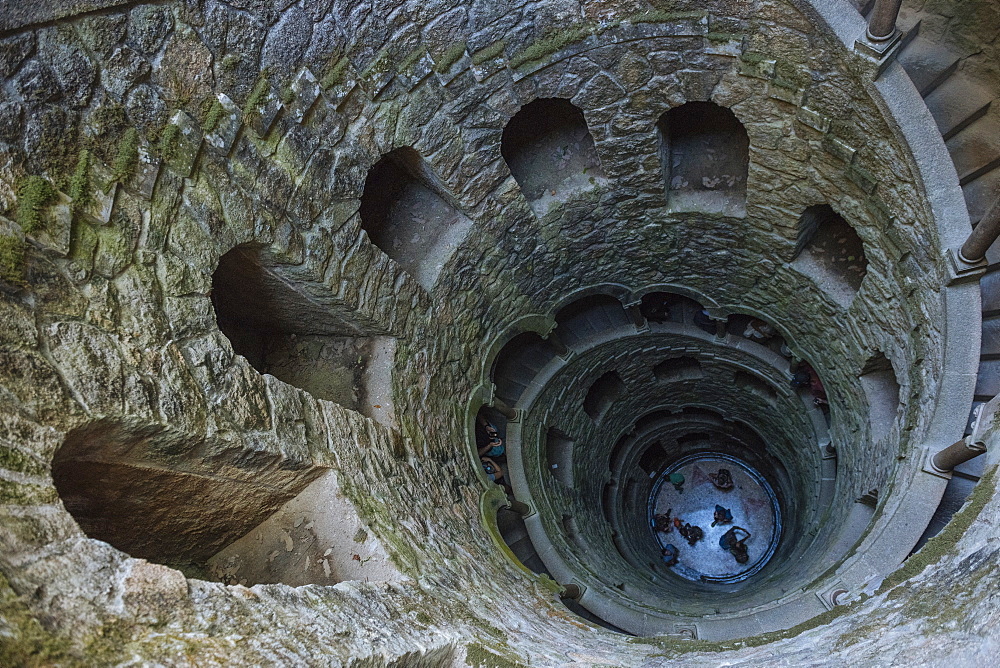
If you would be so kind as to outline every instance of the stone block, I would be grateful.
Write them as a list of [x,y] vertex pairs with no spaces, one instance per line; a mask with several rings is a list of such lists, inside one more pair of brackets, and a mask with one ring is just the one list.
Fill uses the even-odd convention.
[[176,141],[176,145],[173,149],[167,162],[168,166],[179,175],[186,178],[190,176],[195,162],[200,151],[202,140],[202,133],[200,128],[193,118],[183,111],[177,111],[170,120],[171,124],[177,126],[179,130]]
[[770,98],[781,100],[797,106],[802,106],[804,99],[804,89],[785,85],[772,81],[769,85],[768,90],[768,94]]
[[319,83],[310,70],[303,68],[290,85],[293,96],[292,102],[285,104],[289,114],[296,122],[301,122],[308,111],[316,101],[320,91]]
[[160,159],[152,155],[147,147],[140,146],[137,172],[132,178],[131,183],[137,193],[147,200],[151,199],[160,170],[161,163]]
[[224,94],[219,93],[216,98],[224,110],[221,118],[212,131],[206,135],[205,140],[214,150],[222,154],[228,154],[235,140],[242,123],[240,110],[230,98]]
[[48,207],[45,214],[45,223],[33,236],[35,241],[50,251],[61,257],[68,255],[70,249],[72,221],[71,199],[60,191],[57,195],[57,201]]
[[[82,215],[94,224],[105,225],[110,222],[112,212],[119,188],[118,183],[110,183],[106,188],[100,185],[93,189],[86,203],[80,210]],[[108,183],[110,177],[97,179],[98,184]]]
[[797,113],[797,120],[810,127],[822,133],[828,132],[831,122],[830,118],[815,111],[806,106],[802,106]]
[[823,148],[828,152],[837,158],[847,163],[851,163],[857,150],[844,140],[834,136],[828,135],[823,139]]
[[739,65],[739,74],[750,77],[769,80],[775,76],[776,59],[761,58],[758,54],[746,53],[740,58]]
[[269,132],[273,125],[282,106],[281,102],[273,88],[269,89],[262,102],[254,108],[246,108],[245,120],[253,131],[260,137],[264,137]]

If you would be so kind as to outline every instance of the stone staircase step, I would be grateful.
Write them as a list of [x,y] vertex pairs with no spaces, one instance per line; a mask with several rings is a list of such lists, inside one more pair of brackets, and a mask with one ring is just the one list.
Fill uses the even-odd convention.
[[[994,169],[963,186],[963,190],[972,224],[977,224],[992,204],[1000,198],[1000,169]],[[995,243],[991,249],[997,249],[996,253],[1000,253]],[[990,260],[991,264],[1000,259]]]
[[969,119],[984,114],[984,107],[988,108],[993,96],[973,79],[961,73],[956,73],[949,77],[926,96],[925,101],[941,132],[947,138],[953,137],[961,126],[969,124]]
[[984,275],[980,281],[980,286],[982,298],[982,309],[984,316],[1000,314],[1000,271],[989,271]]
[[977,377],[976,387],[974,393],[976,398],[987,400],[995,396],[1000,393],[1000,360],[981,360]]
[[925,97],[929,94],[956,71],[959,61],[959,56],[924,37],[916,35],[899,54],[897,58],[921,95]]
[[981,356],[995,356],[1000,357],[1000,315],[984,317],[982,323],[982,333]]
[[965,185],[1000,167],[1000,107],[997,107],[945,142],[955,164],[961,185]]

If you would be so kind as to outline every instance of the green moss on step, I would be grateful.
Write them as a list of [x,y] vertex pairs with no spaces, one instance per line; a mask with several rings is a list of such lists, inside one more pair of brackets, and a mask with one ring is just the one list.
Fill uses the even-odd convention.
[[51,504],[59,498],[55,488],[32,484],[21,483],[0,479],[0,504],[24,506],[30,505]]
[[323,90],[328,90],[344,81],[348,68],[349,62],[346,57],[342,56],[331,61],[320,81],[320,85]]
[[923,571],[926,567],[938,561],[955,547],[958,541],[966,533],[985,506],[996,493],[996,483],[997,467],[988,472],[977,484],[961,509],[952,518],[942,531],[932,538],[915,554],[907,559],[901,567],[884,580],[877,593],[882,593],[895,587]]
[[180,134],[180,127],[171,123],[162,131],[157,147],[157,152],[162,159],[169,162],[175,155],[179,144]]
[[68,643],[63,639],[53,635],[43,627],[32,614],[22,598],[14,592],[6,578],[0,575],[0,620],[2,620],[3,634],[0,638],[0,666],[39,668],[43,666],[78,666],[83,664],[69,655]]
[[506,41],[500,40],[482,49],[471,56],[473,63],[478,66],[488,61],[502,56],[506,47]]
[[286,82],[281,88],[279,92],[279,97],[283,104],[288,105],[292,104],[295,98],[295,91],[291,82]]
[[478,643],[473,643],[466,646],[466,665],[476,668],[524,668],[522,664],[499,655],[491,651],[484,646]]
[[72,201],[72,206],[74,213],[84,207],[89,203],[91,196],[90,171],[91,157],[89,149],[83,149],[80,153],[73,173],[68,186],[68,193]]
[[244,119],[251,119],[260,113],[260,109],[266,102],[272,86],[269,73],[264,70],[259,76],[247,100],[244,111]]
[[17,189],[17,206],[15,216],[16,221],[25,233],[31,234],[40,228],[43,222],[42,215],[46,207],[54,202],[56,198],[56,192],[52,185],[45,179],[39,176],[30,176],[21,180]]
[[24,268],[25,244],[23,240],[7,235],[0,235],[0,280],[10,285],[20,286],[24,285]]
[[467,45],[463,42],[451,46],[435,60],[435,71],[442,73],[449,71],[461,58],[466,51]]
[[220,101],[215,99],[209,107],[202,125],[202,129],[205,135],[210,134],[216,130],[221,122],[226,113],[225,109]]
[[413,68],[427,53],[426,49],[421,47],[409,53],[398,65],[397,70],[401,72],[410,72]]
[[533,62],[539,61],[554,54],[567,46],[583,39],[593,33],[593,28],[588,25],[578,25],[552,34],[529,46],[511,58],[510,65],[516,69]]
[[742,35],[724,32],[710,32],[705,36],[709,41],[717,43],[722,43],[741,40]]
[[30,475],[40,475],[46,472],[46,468],[39,462],[19,450],[0,445],[0,468]]
[[111,183],[118,183],[123,181],[134,172],[138,162],[139,136],[138,130],[134,128],[130,128],[125,134],[120,144],[116,155],[112,165],[112,172]]

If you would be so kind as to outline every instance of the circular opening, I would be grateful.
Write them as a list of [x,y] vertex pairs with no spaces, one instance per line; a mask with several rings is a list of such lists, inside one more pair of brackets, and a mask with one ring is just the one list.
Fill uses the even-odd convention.
[[[669,567],[674,574],[691,581],[726,583],[743,581],[757,573],[767,564],[776,549],[781,537],[781,512],[778,498],[768,481],[750,465],[735,457],[719,454],[700,454],[682,458],[665,469],[654,486],[648,505],[649,520],[657,540],[663,549],[675,553],[677,563]],[[744,545],[748,559],[743,564],[738,557],[743,549]],[[659,523],[664,530],[656,530]]]

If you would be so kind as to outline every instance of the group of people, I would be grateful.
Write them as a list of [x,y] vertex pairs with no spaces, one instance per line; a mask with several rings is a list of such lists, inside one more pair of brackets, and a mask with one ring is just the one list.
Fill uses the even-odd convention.
[[807,362],[801,361],[795,368],[791,381],[792,388],[804,388],[809,390],[813,398],[814,404],[824,410],[828,410],[828,398],[824,387],[817,373]]
[[[698,526],[685,522],[679,517],[671,518],[672,508],[665,513],[654,514],[653,522],[655,530],[664,533],[670,533],[676,529],[680,535],[692,547],[704,537],[704,531]],[[719,538],[719,546],[730,553],[740,565],[750,561],[746,542],[752,535],[744,528],[734,525]],[[709,474],[709,478],[717,489],[725,491],[734,488],[733,476],[728,469],[720,468],[718,472]],[[734,518],[732,510],[716,503],[711,526],[732,524]],[[673,543],[669,543],[661,549],[662,559],[667,566],[677,565],[681,551]],[[676,474],[680,476],[680,485],[669,479],[677,491],[681,493],[684,479],[681,474]]]
[[480,414],[477,419],[477,423],[485,434],[484,438],[480,439],[477,433],[477,448],[479,457],[485,473],[491,481],[505,486],[504,471],[497,459],[505,459],[505,445],[496,428]]

